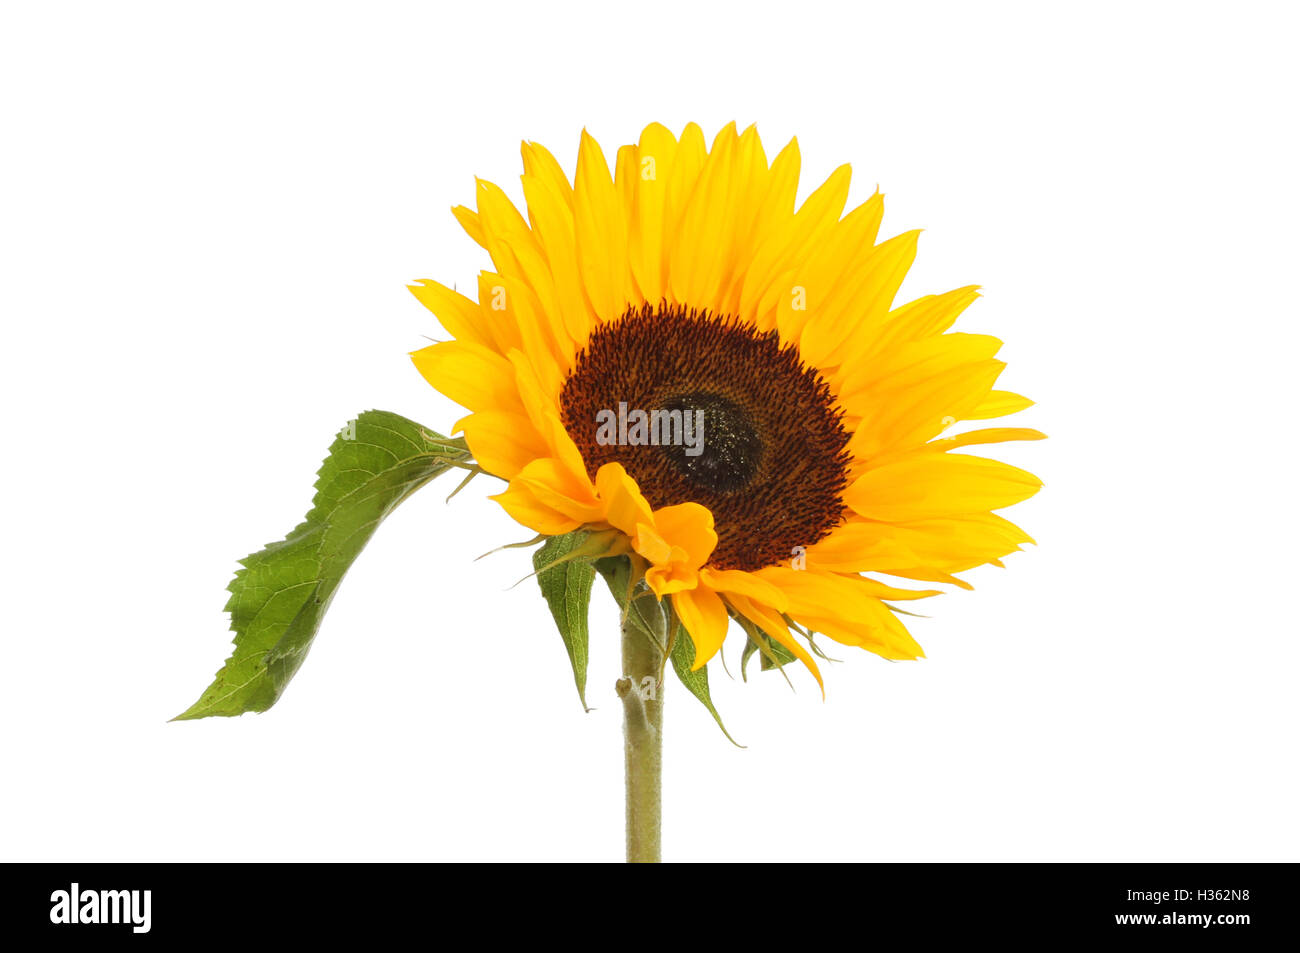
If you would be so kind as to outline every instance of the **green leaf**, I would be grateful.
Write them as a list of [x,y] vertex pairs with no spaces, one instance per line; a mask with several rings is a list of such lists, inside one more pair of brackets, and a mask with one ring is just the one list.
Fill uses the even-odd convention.
[[738,747],[744,748],[728,732],[716,708],[711,700],[708,681],[707,666],[702,667],[697,671],[690,671],[695,659],[695,648],[692,640],[683,627],[678,623],[670,654],[672,665],[680,681],[708,710],[728,740]]
[[588,611],[593,583],[596,571],[590,559],[568,558],[576,552],[581,553],[589,535],[587,531],[578,530],[563,536],[550,537],[532,556],[539,586],[548,604],[570,659],[576,685],[584,711],[591,711],[585,700],[589,642]]
[[197,702],[173,721],[265,711],[276,702],[306,656],[340,580],[384,518],[417,489],[454,465],[470,460],[463,440],[444,437],[396,414],[368,410],[349,423],[334,441],[318,474],[312,508],[303,521],[285,538],[245,558],[227,590],[232,594],[225,608],[231,614],[231,629],[236,633],[232,655]]

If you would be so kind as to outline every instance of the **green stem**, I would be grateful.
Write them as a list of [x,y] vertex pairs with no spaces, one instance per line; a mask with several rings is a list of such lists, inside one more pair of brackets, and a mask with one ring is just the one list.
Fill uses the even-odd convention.
[[633,612],[629,612],[622,631],[622,653],[624,677],[616,683],[616,690],[624,706],[626,805],[626,840],[627,860],[631,863],[660,863],[663,700],[663,684],[660,678],[665,657],[662,649],[645,630],[632,621]]

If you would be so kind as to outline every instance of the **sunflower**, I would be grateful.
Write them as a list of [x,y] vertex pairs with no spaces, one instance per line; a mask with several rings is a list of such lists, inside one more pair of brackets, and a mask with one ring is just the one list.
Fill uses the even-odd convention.
[[584,131],[572,183],[549,151],[529,141],[522,144],[524,215],[497,185],[478,180],[475,209],[454,208],[459,223],[489,254],[495,270],[479,275],[477,301],[432,280],[411,287],[454,339],[412,353],[417,370],[439,391],[471,412],[456,424],[481,468],[509,483],[495,499],[516,521],[546,537],[586,528],[608,532],[638,558],[647,588],[670,604],[694,644],[696,670],[719,652],[733,617],[776,641],[821,678],[816,663],[791,630],[815,632],[894,660],[923,655],[891,604],[938,594],[915,584],[967,584],[954,574],[998,561],[1032,539],[994,511],[1026,499],[1042,485],[1033,475],[1007,464],[955,450],[976,445],[1043,437],[1036,430],[1000,427],[941,436],[957,422],[1002,417],[1031,405],[1025,397],[994,388],[1001,370],[998,338],[948,330],[979,294],[973,285],[894,307],[894,298],[916,253],[917,231],[877,241],[884,205],[879,192],[844,215],[851,170],[842,165],[796,209],[800,154],[794,139],[769,163],[754,126],[739,134],[733,122],[708,145],[698,125],[688,125],[679,138],[657,123],[617,151],[613,175],[598,143]]

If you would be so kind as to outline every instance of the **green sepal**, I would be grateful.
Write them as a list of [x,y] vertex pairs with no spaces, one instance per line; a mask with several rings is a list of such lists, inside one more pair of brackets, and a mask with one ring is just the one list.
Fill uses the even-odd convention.
[[798,660],[790,651],[767,635],[743,617],[736,617],[748,636],[746,644],[742,652],[741,663],[742,680],[747,681],[746,667],[750,658],[756,651],[760,653],[760,671],[779,670],[785,665]]
[[589,640],[588,613],[593,583],[596,571],[591,559],[581,557],[589,545],[590,534],[585,530],[576,530],[566,535],[551,537],[532,555],[539,586],[552,614],[570,660],[579,697],[585,711],[591,711],[585,700]]
[[815,641],[816,632],[800,625],[788,615],[783,615],[783,619],[791,630],[805,637],[813,654],[828,662],[837,663],[841,661],[825,654]]
[[747,747],[738,743],[729,733],[711,699],[708,680],[707,665],[695,671],[691,670],[695,657],[695,646],[689,635],[681,625],[676,623],[676,636],[672,640],[670,658],[673,668],[682,684],[705,706],[729,741],[734,745],[741,748]]
[[228,588],[231,595],[226,607],[235,636],[233,653],[196,703],[172,720],[183,720],[266,711],[276,702],[304,660],[342,577],[385,517],[420,487],[456,464],[468,465],[470,455],[463,440],[444,437],[404,417],[384,411],[365,411],[339,432],[318,472],[312,509],[287,537],[243,559]]
[[779,643],[769,639],[768,646],[771,654],[764,653],[760,661],[760,667],[762,671],[768,671],[780,668],[787,664],[797,661],[796,657],[787,649]]
[[620,625],[627,620],[663,650],[665,625],[661,604],[633,571],[632,555],[598,558],[594,565],[605,581],[620,610]]
[[646,586],[643,580],[644,566],[633,567],[633,555],[598,559],[595,564],[620,608],[623,618],[660,647],[664,648],[664,634],[667,629],[666,616],[674,622],[675,636],[669,640],[667,661],[671,661],[675,673],[688,691],[704,705],[728,740],[738,747],[743,747],[729,734],[711,698],[706,666],[695,672],[690,670],[695,658],[695,645],[666,602],[659,600]]

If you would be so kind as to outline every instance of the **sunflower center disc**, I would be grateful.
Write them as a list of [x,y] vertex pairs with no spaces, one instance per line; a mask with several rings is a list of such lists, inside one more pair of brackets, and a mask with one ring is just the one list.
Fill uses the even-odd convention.
[[673,306],[644,306],[596,328],[560,392],[563,421],[592,477],[604,463],[619,462],[636,481],[652,508],[693,501],[711,509],[719,541],[709,564],[717,568],[753,570],[790,561],[840,523],[846,510],[841,498],[847,484],[848,436],[830,388],[816,371],[803,365],[796,347],[783,347],[775,333],[764,333],[736,319]]
[[[692,436],[698,431],[700,453],[691,456],[689,447],[669,445],[663,447],[665,458],[678,472],[699,489],[716,493],[726,493],[741,489],[752,481],[759,469],[764,446],[753,421],[744,407],[716,393],[695,392],[666,399],[664,410],[675,412],[692,415]],[[675,418],[669,416],[670,426]]]

